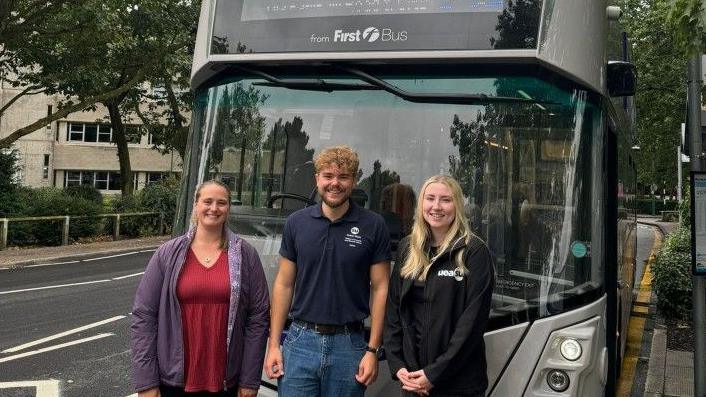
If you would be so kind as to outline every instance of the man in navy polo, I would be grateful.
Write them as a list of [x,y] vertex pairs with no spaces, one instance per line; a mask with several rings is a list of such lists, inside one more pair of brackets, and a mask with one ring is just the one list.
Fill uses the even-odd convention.
[[[313,396],[363,396],[365,388],[376,380],[378,368],[378,355],[382,340],[382,330],[390,267],[390,247],[389,236],[383,217],[355,204],[350,198],[355,185],[359,162],[357,154],[346,146],[324,148],[315,161],[317,189],[323,203],[299,210],[289,216],[285,225],[280,252],[279,271],[273,286],[271,312],[271,329],[264,369],[270,379],[279,378],[279,395],[284,397]],[[365,341],[362,322],[369,314],[371,318],[370,340]],[[280,339],[288,314],[292,322],[281,348]]]

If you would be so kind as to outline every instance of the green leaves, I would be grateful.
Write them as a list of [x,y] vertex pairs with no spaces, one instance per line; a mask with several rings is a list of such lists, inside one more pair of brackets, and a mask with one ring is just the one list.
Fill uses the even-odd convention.
[[706,41],[706,28],[704,25],[704,12],[703,5],[701,0],[671,0],[671,7],[668,14],[668,23],[674,34],[675,45],[686,49],[689,54],[695,54],[699,52],[704,52]]
[[676,149],[680,142],[680,125],[686,114],[686,69],[688,54],[685,47],[676,44],[675,32],[667,22],[669,13],[673,10],[670,0],[620,0],[619,4],[624,11],[621,20],[631,43],[632,61],[638,69],[637,91],[634,99],[637,109],[637,143],[642,149],[635,154],[638,171],[638,182],[644,186],[655,184],[661,192],[663,188],[670,192],[675,187],[677,178]]
[[652,267],[653,278],[652,284],[658,297],[657,305],[664,315],[671,318],[686,319],[690,317],[692,288],[690,234],[690,229],[686,227],[681,227],[666,238],[664,245]]

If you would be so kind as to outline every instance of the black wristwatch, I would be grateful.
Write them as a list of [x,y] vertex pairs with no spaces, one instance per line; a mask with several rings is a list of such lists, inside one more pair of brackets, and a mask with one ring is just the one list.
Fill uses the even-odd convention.
[[382,346],[375,348],[371,347],[370,345],[366,346],[366,351],[374,354],[377,360],[382,360],[384,356],[384,350]]

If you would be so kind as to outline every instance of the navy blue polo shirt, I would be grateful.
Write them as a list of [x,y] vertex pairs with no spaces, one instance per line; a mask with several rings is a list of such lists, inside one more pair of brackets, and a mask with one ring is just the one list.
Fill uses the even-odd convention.
[[296,211],[289,216],[285,224],[280,251],[280,255],[296,264],[296,275],[293,299],[289,315],[294,319],[326,324],[342,324],[365,319],[369,315],[370,287],[370,265],[391,259],[388,230],[382,217],[376,213],[360,207],[349,201],[350,205],[345,215],[333,223],[322,214],[321,205],[313,206]]

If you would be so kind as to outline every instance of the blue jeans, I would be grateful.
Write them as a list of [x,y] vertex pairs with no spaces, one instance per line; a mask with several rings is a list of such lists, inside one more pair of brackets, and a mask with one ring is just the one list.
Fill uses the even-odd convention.
[[284,370],[284,376],[279,380],[278,389],[279,397],[360,397],[364,396],[365,386],[355,380],[360,361],[364,355],[367,344],[362,332],[331,334],[319,334],[311,330],[294,323],[290,327],[282,347]]

